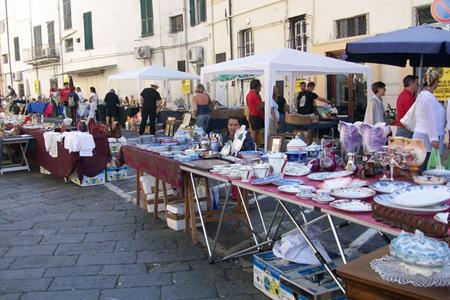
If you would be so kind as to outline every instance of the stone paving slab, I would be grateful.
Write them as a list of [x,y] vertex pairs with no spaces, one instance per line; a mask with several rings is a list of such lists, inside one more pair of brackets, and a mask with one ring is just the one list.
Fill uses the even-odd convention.
[[[193,245],[189,237],[182,232],[171,231],[162,220],[152,221],[152,215],[130,203],[126,203],[126,199],[103,186],[81,188],[72,184],[66,184],[56,177],[39,174],[36,170],[29,173],[11,173],[0,177],[0,184],[8,182],[0,192],[0,300],[50,300],[139,299],[195,299],[199,298],[226,299],[232,286],[239,283],[239,290],[233,293],[232,299],[253,299],[260,293],[252,287],[252,283],[243,284],[243,280],[249,279],[249,274],[241,270],[240,266],[234,263],[222,262],[211,265],[207,260],[206,249],[199,245]],[[134,178],[117,183],[122,188],[126,186],[134,187]],[[229,282],[228,286],[220,283]]]

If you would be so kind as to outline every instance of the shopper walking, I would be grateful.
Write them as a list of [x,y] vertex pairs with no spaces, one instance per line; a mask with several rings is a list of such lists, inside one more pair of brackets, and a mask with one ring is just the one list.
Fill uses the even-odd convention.
[[415,94],[418,89],[418,76],[408,75],[403,79],[403,84],[404,88],[402,92],[398,96],[396,104],[396,123],[397,129],[396,136],[410,138],[413,136],[413,132],[407,129],[402,125],[400,121],[405,115],[414,103],[415,99]]
[[248,93],[246,98],[249,114],[250,131],[252,139],[256,142],[258,137],[260,133],[260,130],[264,128],[264,104],[260,95],[260,93],[262,86],[261,82],[257,79],[253,79],[250,83],[250,90]]
[[156,112],[162,98],[157,90],[159,85],[154,84],[150,84],[150,88],[146,88],[142,91],[140,95],[141,105],[141,118],[142,116],[139,132],[140,136],[144,134],[148,119],[150,118],[150,133],[155,135],[156,127]]
[[106,124],[110,127],[112,126],[113,122],[115,122],[117,119],[118,106],[120,105],[120,102],[118,97],[113,88],[106,94],[105,98],[106,110]]
[[208,126],[210,118],[211,97],[206,93],[205,94],[205,89],[203,84],[198,84],[195,90],[195,94],[192,100],[192,112],[196,119],[196,126],[203,128],[205,132],[208,132]]
[[95,87],[90,87],[90,90],[91,94],[89,100],[89,112],[87,122],[88,124],[91,119],[96,120],[96,115],[98,104],[98,95],[97,95]]

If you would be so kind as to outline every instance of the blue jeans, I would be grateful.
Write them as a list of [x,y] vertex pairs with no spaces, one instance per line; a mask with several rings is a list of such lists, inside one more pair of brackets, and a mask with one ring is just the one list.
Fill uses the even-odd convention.
[[412,138],[413,136],[413,132],[412,132],[407,129],[403,127],[397,127],[396,135],[397,137],[401,137]]
[[196,126],[199,127],[203,128],[205,132],[208,132],[208,126],[210,118],[210,115],[208,114],[198,114],[196,118]]

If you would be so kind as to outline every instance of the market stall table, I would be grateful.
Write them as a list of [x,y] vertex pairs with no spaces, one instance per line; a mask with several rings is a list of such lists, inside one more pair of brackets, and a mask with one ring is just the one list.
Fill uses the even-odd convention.
[[[136,169],[137,174],[136,177],[136,194],[137,204],[140,205],[140,195],[141,191],[140,182],[140,178],[144,172],[155,178],[155,198],[153,218],[156,219],[158,206],[159,181],[161,181],[163,189],[164,203],[167,204],[167,193],[166,182],[177,188],[179,192],[183,189],[183,180],[179,162],[173,159],[165,157],[153,152],[130,146],[121,146],[120,155],[122,162],[132,168]],[[147,209],[147,201],[145,198],[143,201],[145,209]]]
[[337,273],[346,283],[347,299],[384,300],[398,300],[411,299],[420,300],[433,299],[438,300],[449,299],[450,291],[449,287],[423,288],[415,287],[409,284],[402,285],[382,280],[370,267],[370,262],[375,259],[383,256],[389,253],[389,247],[385,246],[371,253],[354,260],[346,265],[342,265],[337,268]]
[[22,128],[22,133],[31,135],[34,139],[34,143],[30,144],[27,153],[31,159],[54,175],[61,177],[67,178],[75,171],[77,174],[78,178],[82,178],[83,176],[94,177],[104,170],[107,164],[111,159],[111,154],[107,137],[103,135],[94,136],[95,147],[92,157],[80,157],[78,152],[74,152],[70,153],[69,150],[65,149],[63,143],[58,142],[58,157],[54,158],[46,151],[43,131],[39,129],[30,129]]
[[[0,138],[0,174],[7,172],[18,171],[25,170],[30,171],[28,161],[26,157],[26,153],[29,143],[33,138],[31,135],[26,134],[22,135],[9,137]],[[19,154],[20,156],[19,160],[21,162],[14,164],[10,158],[9,162],[6,164],[3,163],[3,147],[10,145],[19,145],[20,150]]]

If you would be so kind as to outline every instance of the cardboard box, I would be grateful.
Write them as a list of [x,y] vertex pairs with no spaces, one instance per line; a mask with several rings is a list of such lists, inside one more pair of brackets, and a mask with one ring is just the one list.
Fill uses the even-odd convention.
[[83,176],[82,180],[80,181],[75,171],[69,178],[72,182],[78,185],[83,187],[90,186],[101,185],[105,183],[106,176],[105,175],[105,170],[104,170],[97,175],[93,177],[91,177]]
[[112,155],[118,154],[120,152],[121,144],[120,142],[109,142],[109,147]]
[[[167,211],[166,215],[167,217],[166,221],[169,228],[176,231],[180,231],[185,229],[185,205],[184,201],[180,202],[174,203],[169,203],[167,206]],[[202,211],[205,211],[207,209],[207,205],[206,201],[200,201],[200,206]],[[201,226],[201,222],[198,222],[196,227]],[[197,206],[195,206],[195,211],[198,212]]]
[[304,265],[279,258],[274,255],[272,251],[264,252],[253,255],[253,282],[255,287],[272,299],[281,300],[280,276],[285,272],[297,269]]
[[[281,300],[320,299],[345,299],[337,286],[334,281],[323,285],[315,287],[317,290],[314,289],[313,282],[308,285],[303,281],[308,281],[309,276],[326,273],[325,268],[320,265],[316,266],[312,265],[302,264],[282,259],[275,256],[271,250],[267,252],[260,253],[253,255],[254,286],[272,299]],[[336,259],[330,266],[335,269],[339,259]],[[310,289],[306,293],[302,290],[305,286]],[[332,298],[326,298],[325,294],[334,297]]]
[[124,166],[120,167],[107,167],[106,170],[106,181],[110,182],[111,181],[122,180],[127,178],[128,170],[128,166]]
[[52,175],[52,173],[41,166],[40,167],[40,172],[41,174]]

